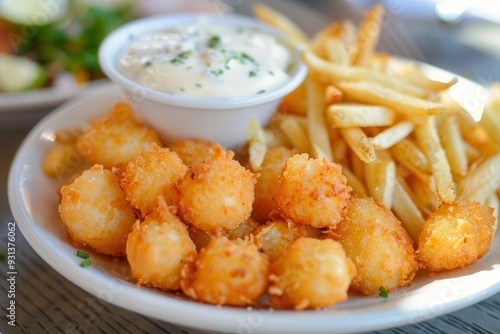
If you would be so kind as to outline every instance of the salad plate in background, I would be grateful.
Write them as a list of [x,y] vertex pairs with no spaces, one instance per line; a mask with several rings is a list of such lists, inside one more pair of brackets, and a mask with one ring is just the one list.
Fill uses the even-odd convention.
[[[36,0],[0,0],[0,63],[3,53],[23,58],[19,62],[27,61],[32,63],[18,70],[28,77],[23,82],[13,81],[9,78],[19,75],[10,74],[15,70],[8,64],[9,75],[0,73],[0,113],[20,112],[25,110],[50,109],[79,93],[102,83],[104,77],[97,63],[97,49],[102,39],[112,30],[133,18],[172,12],[213,12],[217,13],[232,12],[243,14],[250,14],[253,1],[233,0],[172,0],[166,1],[144,0],[117,0],[107,1],[87,0],[63,1],[53,2],[63,6],[47,16],[48,9],[42,5],[47,2]],[[294,1],[274,0],[273,6],[287,15],[304,28],[311,35],[327,24],[330,20],[305,5]],[[16,85],[14,91],[2,89],[2,80],[7,86]],[[27,35],[34,35],[30,38],[23,38]],[[6,15],[12,17],[8,21]],[[35,25],[40,22],[45,24]],[[24,7],[20,6],[23,1]],[[17,43],[19,47],[13,46]]]

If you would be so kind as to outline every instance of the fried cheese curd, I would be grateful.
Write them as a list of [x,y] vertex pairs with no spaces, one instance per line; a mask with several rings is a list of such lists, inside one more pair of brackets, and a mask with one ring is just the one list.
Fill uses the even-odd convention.
[[348,296],[347,292],[352,279],[356,273],[356,269],[352,261],[347,257],[340,243],[331,239],[320,239],[301,237],[293,242],[277,259],[272,262],[270,267],[271,271],[270,279],[271,283],[268,289],[270,301],[273,307],[279,309],[308,309],[325,308],[346,300]]
[[250,216],[254,199],[254,188],[257,175],[247,170],[237,161],[232,159],[235,154],[231,151],[226,151],[220,146],[216,144],[212,157],[191,167],[177,185],[177,189],[174,199],[182,218],[199,229],[213,231],[220,228],[229,229],[235,228]]
[[138,220],[133,227],[133,231],[129,234],[126,245],[126,253],[128,262],[131,268],[132,276],[137,279],[137,285],[148,285],[163,290],[180,290],[181,273],[183,266],[190,261],[194,260],[196,253],[196,248],[193,242],[190,238],[187,228],[175,214],[171,213],[169,208],[163,198],[159,196],[158,205],[152,213],[146,216],[141,224]]
[[432,213],[424,223],[419,238],[419,245],[417,254],[426,269],[430,272],[434,272],[453,269],[463,267],[472,263],[483,257],[489,251],[493,237],[493,228],[495,221],[493,214],[493,209],[477,202],[469,201],[458,201],[451,204],[445,204]]
[[204,248],[200,251],[195,261],[186,265],[183,271],[182,289],[185,294],[196,300],[211,304],[241,306],[254,306],[259,298],[265,291],[268,284],[269,266],[269,261],[265,255],[260,252],[255,244],[250,240],[229,240],[225,235],[214,239]]
[[211,141],[195,139],[196,140],[186,140],[178,141],[167,146],[169,149],[177,154],[186,166],[191,167],[198,163],[208,159],[212,157],[215,144]]
[[128,164],[120,182],[127,196],[127,198],[136,209],[140,210],[143,217],[152,212],[156,206],[158,196],[162,196],[168,204],[172,204],[173,199],[174,189],[179,179],[184,176],[187,168],[177,154],[166,148],[162,148],[153,142],[148,150],[144,151],[139,155],[133,158]]
[[109,170],[113,167],[125,168],[128,161],[148,148],[152,142],[161,145],[161,141],[155,131],[141,124],[134,118],[131,108],[127,103],[119,102],[113,106],[110,115],[101,119],[92,122],[89,129],[77,139],[77,152],[90,164],[100,164]]
[[419,268],[419,264],[413,246],[413,241],[398,219],[385,206],[370,199],[353,198],[349,203],[344,219],[338,224],[332,234],[334,238],[341,243],[348,257],[352,259],[358,271],[352,282],[350,289],[365,295],[377,294],[381,286],[390,291],[394,290],[411,282]]
[[279,209],[273,198],[273,192],[276,187],[280,173],[287,160],[295,154],[295,151],[289,148],[281,146],[277,147],[269,148],[266,153],[260,169],[258,171],[260,175],[257,180],[255,188],[255,200],[253,206],[253,215],[262,220],[267,220],[271,211]]
[[128,201],[115,176],[111,171],[104,169],[102,165],[95,165],[84,172],[72,182],[62,187],[60,191],[61,199],[59,210],[61,219],[66,228],[71,239],[77,244],[89,246],[99,253],[115,256],[125,256],[125,250],[127,235],[132,231],[132,227],[136,219],[133,208]]
[[347,185],[347,181],[341,172],[341,166],[323,159],[309,159],[308,154],[298,154],[288,159],[279,176],[276,188],[273,193],[274,199],[285,219],[298,223],[320,228],[326,227],[333,228],[341,219],[351,195],[351,188]]
[[272,215],[272,220],[261,226],[254,231],[255,241],[259,247],[268,257],[272,261],[276,258],[288,248],[292,242],[301,237],[318,237],[321,235],[321,231],[313,228],[309,226],[285,221],[276,215]]

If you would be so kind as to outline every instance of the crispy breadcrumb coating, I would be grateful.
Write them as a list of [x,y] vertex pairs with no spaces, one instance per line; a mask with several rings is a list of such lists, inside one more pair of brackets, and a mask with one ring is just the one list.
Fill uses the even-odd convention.
[[288,160],[279,177],[276,188],[273,193],[275,200],[285,219],[298,223],[320,228],[326,227],[333,228],[342,218],[351,195],[351,188],[347,185],[347,181],[341,172],[341,166],[323,159],[310,159],[307,154],[297,154]]
[[136,220],[133,208],[126,200],[125,195],[113,173],[99,165],[95,165],[81,174],[70,183],[61,188],[61,202],[59,206],[60,217],[63,223],[67,228],[69,236],[75,243],[92,247],[96,252],[116,256],[124,256],[127,236],[132,230],[132,226]]
[[451,204],[441,206],[439,209],[432,213],[423,225],[419,238],[419,246],[417,254],[427,270],[433,272],[458,268],[463,267],[472,263],[483,257],[489,251],[493,237],[493,228],[495,221],[493,214],[493,209],[477,202],[467,201],[458,201]]
[[196,300],[212,304],[223,305],[246,306],[256,305],[258,299],[264,292],[268,284],[269,262],[266,256],[260,252],[253,242],[239,239],[231,240],[223,236],[214,239],[204,248],[200,252],[195,262],[185,266],[181,285],[185,294]]
[[235,228],[250,216],[254,199],[254,188],[257,176],[246,169],[233,159],[233,152],[224,150],[221,146],[217,145],[211,158],[195,165],[188,170],[183,178],[179,181],[174,201],[178,207],[182,218],[196,227],[203,230],[212,231],[220,228],[231,229]]
[[158,196],[162,196],[166,200],[167,204],[172,204],[174,191],[177,183],[187,170],[187,168],[175,152],[173,152],[166,148],[161,148],[153,142],[148,150],[135,157],[129,162],[120,182],[127,196],[127,198],[136,209],[140,210],[143,217],[152,212],[156,206]]
[[381,286],[390,291],[394,290],[411,282],[419,268],[419,264],[413,246],[413,241],[398,219],[383,204],[375,202],[371,199],[353,198],[349,203],[345,217],[337,226],[333,233],[334,238],[341,243],[348,257],[353,260],[358,272],[351,285],[351,290],[367,295],[378,293]]
[[181,271],[184,265],[188,262],[193,260],[196,255],[196,248],[190,237],[186,226],[171,212],[164,199],[160,196],[159,204],[152,213],[147,216],[143,223],[136,222],[132,231],[128,237],[126,247],[127,259],[131,268],[132,276],[137,279],[138,285],[147,285],[164,290],[180,290]]
[[352,279],[356,273],[356,269],[352,261],[346,255],[340,244],[332,239],[321,240],[312,238],[302,237],[292,243],[276,260],[271,263],[271,284],[268,290],[272,306],[279,309],[304,309],[325,308],[346,300],[348,296],[347,292]]

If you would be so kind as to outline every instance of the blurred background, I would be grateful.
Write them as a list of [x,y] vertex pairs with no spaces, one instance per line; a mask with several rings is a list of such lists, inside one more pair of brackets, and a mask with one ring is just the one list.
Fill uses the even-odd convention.
[[[172,12],[212,12],[219,13],[232,12],[251,15],[252,0],[36,0],[0,0],[0,112],[11,114],[15,111],[44,107],[49,108],[72,96],[88,83],[98,83],[103,77],[97,59],[97,50],[102,39],[115,28],[135,18]],[[336,0],[330,1],[310,0],[262,0],[287,15],[312,36],[331,21],[348,19],[358,23],[366,10],[378,2],[384,3],[386,10],[379,46],[379,50],[429,63],[473,79],[486,85],[500,80],[500,13],[496,0],[356,0],[350,1]]]

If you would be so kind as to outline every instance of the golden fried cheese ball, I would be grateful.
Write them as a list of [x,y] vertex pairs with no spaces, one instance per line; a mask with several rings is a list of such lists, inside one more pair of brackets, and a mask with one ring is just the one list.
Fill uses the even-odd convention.
[[84,172],[70,183],[61,188],[61,202],[59,206],[60,217],[63,223],[67,228],[70,238],[78,244],[91,246],[96,252],[115,256],[124,256],[127,236],[132,230],[132,226],[136,220],[133,208],[127,201],[125,195],[113,173],[99,165],[95,165]]
[[148,150],[135,157],[129,162],[120,182],[127,196],[127,198],[136,209],[140,210],[143,217],[152,212],[157,203],[158,196],[162,196],[168,204],[172,204],[173,198],[174,190],[179,179],[184,176],[187,168],[177,154],[166,148],[162,148],[153,143]]
[[183,267],[186,263],[195,259],[196,255],[196,248],[190,237],[186,226],[182,223],[178,217],[171,213],[164,199],[160,197],[159,204],[152,213],[148,215],[142,223],[135,223],[133,231],[129,235],[127,240],[126,249],[127,259],[131,268],[132,276],[137,279],[138,285],[147,285],[164,290],[180,290],[181,272]]
[[167,146],[169,149],[177,154],[181,159],[185,165],[189,167],[193,166],[198,163],[208,159],[212,157],[215,143],[205,140],[184,140],[173,143]]
[[199,255],[193,263],[186,265],[181,285],[185,294],[196,300],[212,304],[223,305],[244,306],[255,305],[258,299],[264,292],[268,284],[269,262],[266,256],[260,252],[253,242],[239,239],[230,241],[226,236],[216,238],[200,251]]
[[346,255],[340,244],[332,239],[325,239],[321,240],[313,238],[301,237],[293,242],[278,258],[271,263],[271,284],[268,290],[272,306],[279,309],[305,309],[324,308],[346,300],[348,296],[347,292],[352,279],[356,273],[356,269],[352,261]]
[[469,201],[458,201],[451,204],[445,204],[431,214],[427,220],[423,225],[419,238],[419,245],[417,254],[427,270],[431,272],[435,272],[463,267],[472,263],[483,257],[489,251],[493,237],[493,228],[495,221],[493,214],[493,209],[477,202]]
[[317,228],[327,227],[332,228],[341,220],[349,199],[351,198],[351,188],[347,185],[347,181],[341,172],[341,166],[323,159],[310,159],[307,154],[298,154],[288,159],[278,179],[277,186],[273,193],[274,199],[285,218],[301,224],[310,225]]
[[224,150],[221,146],[217,145],[211,158],[195,165],[188,170],[185,175],[178,183],[175,202],[183,219],[200,229],[209,231],[221,228],[231,229],[235,228],[250,216],[254,199],[254,187],[257,176],[246,169],[233,159],[234,152]]
[[134,117],[128,104],[121,102],[114,106],[109,116],[103,118],[92,122],[90,128],[77,139],[77,152],[90,164],[102,164],[105,168],[110,169],[113,167],[125,168],[128,161],[148,148],[152,142],[161,145],[161,141],[155,131],[139,123]]
[[278,146],[279,147],[268,148],[260,169],[258,171],[260,175],[255,186],[255,200],[253,206],[253,214],[257,217],[265,220],[269,218],[269,215],[272,210],[278,210],[278,206],[273,199],[273,192],[276,187],[281,170],[288,159],[294,155],[295,151],[286,147]]
[[417,258],[413,246],[413,241],[398,219],[383,204],[375,202],[371,199],[353,198],[349,203],[345,218],[337,226],[333,233],[334,238],[341,243],[348,257],[354,261],[358,272],[351,285],[351,290],[367,295],[378,293],[381,286],[390,291],[411,282],[419,268]]

